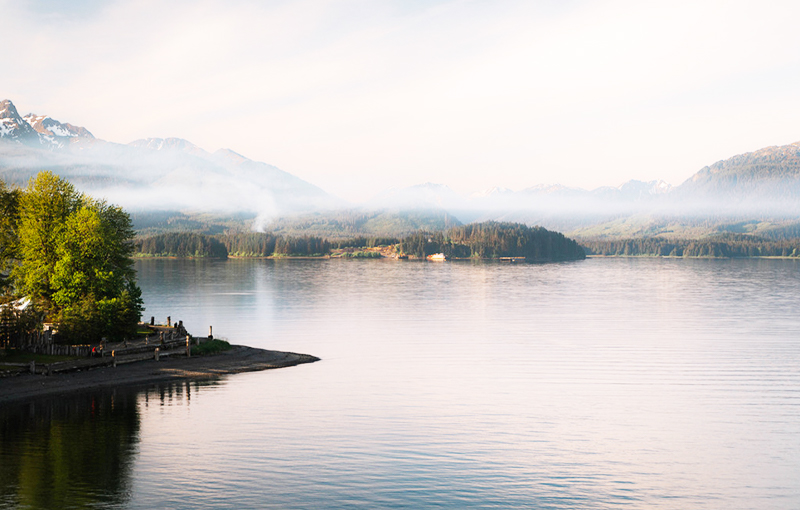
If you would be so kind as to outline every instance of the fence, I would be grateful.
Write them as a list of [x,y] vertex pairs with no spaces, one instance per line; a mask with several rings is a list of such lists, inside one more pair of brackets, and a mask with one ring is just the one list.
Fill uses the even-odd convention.
[[50,343],[52,344],[29,344],[24,346],[24,351],[39,354],[68,356],[83,357],[89,357],[92,353],[92,346],[88,345],[60,345]]
[[0,348],[16,347],[34,352],[32,347],[39,347],[53,345],[53,337],[54,333],[50,329],[27,331],[21,323],[26,322],[20,319],[19,312],[14,311],[9,305],[0,307]]

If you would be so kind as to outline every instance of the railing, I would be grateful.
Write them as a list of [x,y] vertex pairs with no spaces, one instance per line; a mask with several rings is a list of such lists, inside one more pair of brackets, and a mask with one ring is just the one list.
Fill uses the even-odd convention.
[[153,359],[157,361],[164,357],[177,356],[191,356],[191,345],[199,345],[208,338],[194,337],[188,335],[175,339],[167,340],[161,342],[159,337],[155,335],[155,341],[151,342],[147,339],[145,344],[123,347],[116,346],[112,349],[108,348],[92,352],[92,346],[73,346],[59,345],[41,346],[45,349],[38,354],[59,354],[79,357],[76,359],[45,364],[32,362],[26,363],[8,363],[0,360],[0,365],[14,367],[15,370],[0,370],[0,377],[14,375],[27,372],[34,374],[48,375],[106,366],[114,366]]
[[25,346],[24,347],[24,351],[36,354],[55,355],[63,356],[86,357],[90,356],[92,353],[92,345],[77,345],[41,344],[30,344]]

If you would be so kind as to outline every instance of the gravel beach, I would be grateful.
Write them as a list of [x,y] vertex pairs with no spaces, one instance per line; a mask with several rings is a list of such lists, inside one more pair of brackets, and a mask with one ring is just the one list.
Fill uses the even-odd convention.
[[159,361],[149,360],[110,367],[104,367],[81,371],[47,376],[26,374],[0,379],[0,403],[20,401],[37,397],[101,388],[138,386],[167,381],[213,379],[229,374],[288,367],[320,360],[310,355],[260,349],[236,345],[230,350],[213,355],[188,357],[169,357]]

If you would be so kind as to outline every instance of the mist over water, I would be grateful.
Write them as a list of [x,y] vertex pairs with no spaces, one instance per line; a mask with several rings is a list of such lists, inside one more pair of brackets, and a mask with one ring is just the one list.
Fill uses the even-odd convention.
[[[225,149],[210,153],[180,138],[146,138],[125,145],[77,135],[58,147],[46,148],[0,140],[0,179],[22,186],[40,170],[50,170],[69,180],[80,190],[139,214],[155,213],[206,215],[224,220],[246,215],[251,230],[262,231],[274,228],[276,220],[291,223],[294,230],[335,223],[340,216],[388,213],[407,217],[427,211],[445,214],[463,223],[488,220],[522,222],[581,236],[645,236],[671,232],[670,226],[685,227],[704,222],[710,225],[734,221],[796,223],[800,217],[800,183],[797,164],[798,145],[771,147],[725,160],[704,168],[677,187],[662,181],[630,181],[589,190],[555,184],[545,185],[531,182],[529,187],[517,191],[499,187],[467,195],[455,192],[445,184],[426,183],[399,189],[391,188],[349,203],[285,171]],[[398,235],[391,231],[380,231],[376,235]],[[585,231],[599,225],[605,226],[592,232]],[[375,186],[382,182],[378,175]]]

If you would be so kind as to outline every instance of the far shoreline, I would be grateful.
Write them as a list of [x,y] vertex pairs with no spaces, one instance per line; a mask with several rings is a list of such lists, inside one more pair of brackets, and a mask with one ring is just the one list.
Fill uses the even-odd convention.
[[37,398],[109,388],[132,388],[146,386],[157,383],[193,380],[215,380],[231,374],[291,367],[321,360],[315,356],[289,352],[266,350],[234,344],[230,350],[212,355],[189,357],[170,357],[159,361],[149,360],[121,365],[47,376],[41,375],[23,374],[0,379],[0,404],[17,403]]
[[658,259],[672,259],[695,260],[746,260],[763,259],[786,260],[800,260],[800,257],[784,256],[757,256],[735,257],[691,256],[663,255],[651,255],[647,254],[633,255],[627,255],[623,254],[613,255],[594,254],[590,255],[586,254],[586,259],[593,258],[601,259],[608,258],[635,258]]

